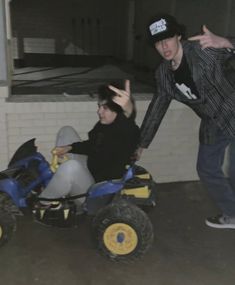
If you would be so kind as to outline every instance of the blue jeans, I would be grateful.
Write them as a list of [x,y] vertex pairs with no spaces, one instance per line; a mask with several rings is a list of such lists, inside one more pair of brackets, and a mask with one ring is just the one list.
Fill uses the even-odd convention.
[[[215,143],[210,145],[200,144],[199,148],[197,165],[197,169],[200,179],[206,186],[209,193],[223,214],[231,217],[235,217],[235,138],[225,136],[220,131],[217,135]],[[224,161],[226,147],[230,145],[230,149],[228,155],[229,166],[228,171],[228,177],[226,177],[222,169]]]

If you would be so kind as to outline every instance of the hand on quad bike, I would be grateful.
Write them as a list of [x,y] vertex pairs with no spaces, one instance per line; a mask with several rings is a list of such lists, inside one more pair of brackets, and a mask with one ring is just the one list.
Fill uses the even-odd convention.
[[52,151],[52,153],[57,155],[59,157],[63,156],[67,153],[72,149],[72,146],[68,145],[64,146],[59,146],[55,147]]
[[58,169],[59,165],[60,164],[68,159],[65,154],[69,152],[72,148],[72,147],[68,145],[69,146],[65,146],[55,147],[52,151],[52,161],[50,165],[52,171],[54,172]]
[[138,147],[140,148],[137,148],[132,157],[131,157],[133,161],[137,161],[140,160],[141,157],[144,149],[142,147]]

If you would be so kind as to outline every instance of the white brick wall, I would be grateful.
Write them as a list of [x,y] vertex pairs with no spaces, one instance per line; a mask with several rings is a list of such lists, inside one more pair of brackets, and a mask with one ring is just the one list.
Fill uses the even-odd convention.
[[11,103],[10,102],[6,103],[6,117],[9,159],[14,152],[22,143],[31,138],[36,137],[37,144],[41,152],[50,160],[50,151],[54,145],[56,133],[61,126],[70,125],[76,128],[80,133],[82,138],[87,138],[87,130],[91,129],[97,119],[95,111],[96,109],[96,102],[72,102],[68,103],[64,102],[20,103]]
[[[0,170],[4,169],[15,151],[22,143],[31,138],[36,137],[36,143],[40,151],[50,160],[50,152],[54,145],[56,133],[61,126],[68,125],[72,125],[80,134],[84,140],[87,136],[87,131],[90,130],[97,120],[96,109],[96,102],[77,101],[73,102],[6,102],[2,98],[0,101],[0,129],[1,133],[0,144]],[[152,143],[149,149],[145,150],[139,164],[147,168],[158,182],[166,182],[196,180],[198,179],[195,168],[198,143],[198,129],[199,121],[192,111],[179,103],[173,102],[164,119],[158,133]],[[137,111],[138,109],[137,123],[140,125],[148,105],[149,100],[137,100]]]
[[[197,180],[198,178],[195,167],[196,163],[198,144],[198,134],[199,120],[193,112],[182,104],[173,101],[163,120],[158,132],[153,141],[148,149],[144,151],[140,164],[147,168],[159,182],[165,182]],[[137,123],[140,125],[148,105],[148,101],[143,102],[138,100],[137,105],[138,110]]]

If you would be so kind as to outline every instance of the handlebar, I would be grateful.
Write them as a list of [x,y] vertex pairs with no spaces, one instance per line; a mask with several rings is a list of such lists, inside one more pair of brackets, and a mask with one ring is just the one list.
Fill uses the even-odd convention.
[[65,154],[62,159],[58,156],[55,150],[53,150],[52,153],[52,158],[50,166],[50,169],[53,170],[51,171],[55,173],[57,170],[60,164],[69,159],[68,158]]

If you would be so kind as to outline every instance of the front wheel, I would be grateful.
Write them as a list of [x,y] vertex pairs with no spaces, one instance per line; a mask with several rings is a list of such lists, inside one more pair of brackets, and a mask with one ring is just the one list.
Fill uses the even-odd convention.
[[147,215],[138,207],[126,201],[121,200],[113,203],[107,206],[98,212],[93,221],[93,227],[98,247],[104,255],[113,260],[124,261],[141,257],[150,247],[153,241],[153,232],[152,225]]
[[12,236],[13,232],[15,231],[16,225],[16,221],[15,216],[8,212],[3,211],[5,210],[0,209],[0,247],[4,245],[5,243],[9,241]]
[[4,245],[5,243],[9,241],[13,234],[16,228],[16,220],[15,215],[11,212],[16,209],[11,199],[4,193],[0,192],[0,247]]

